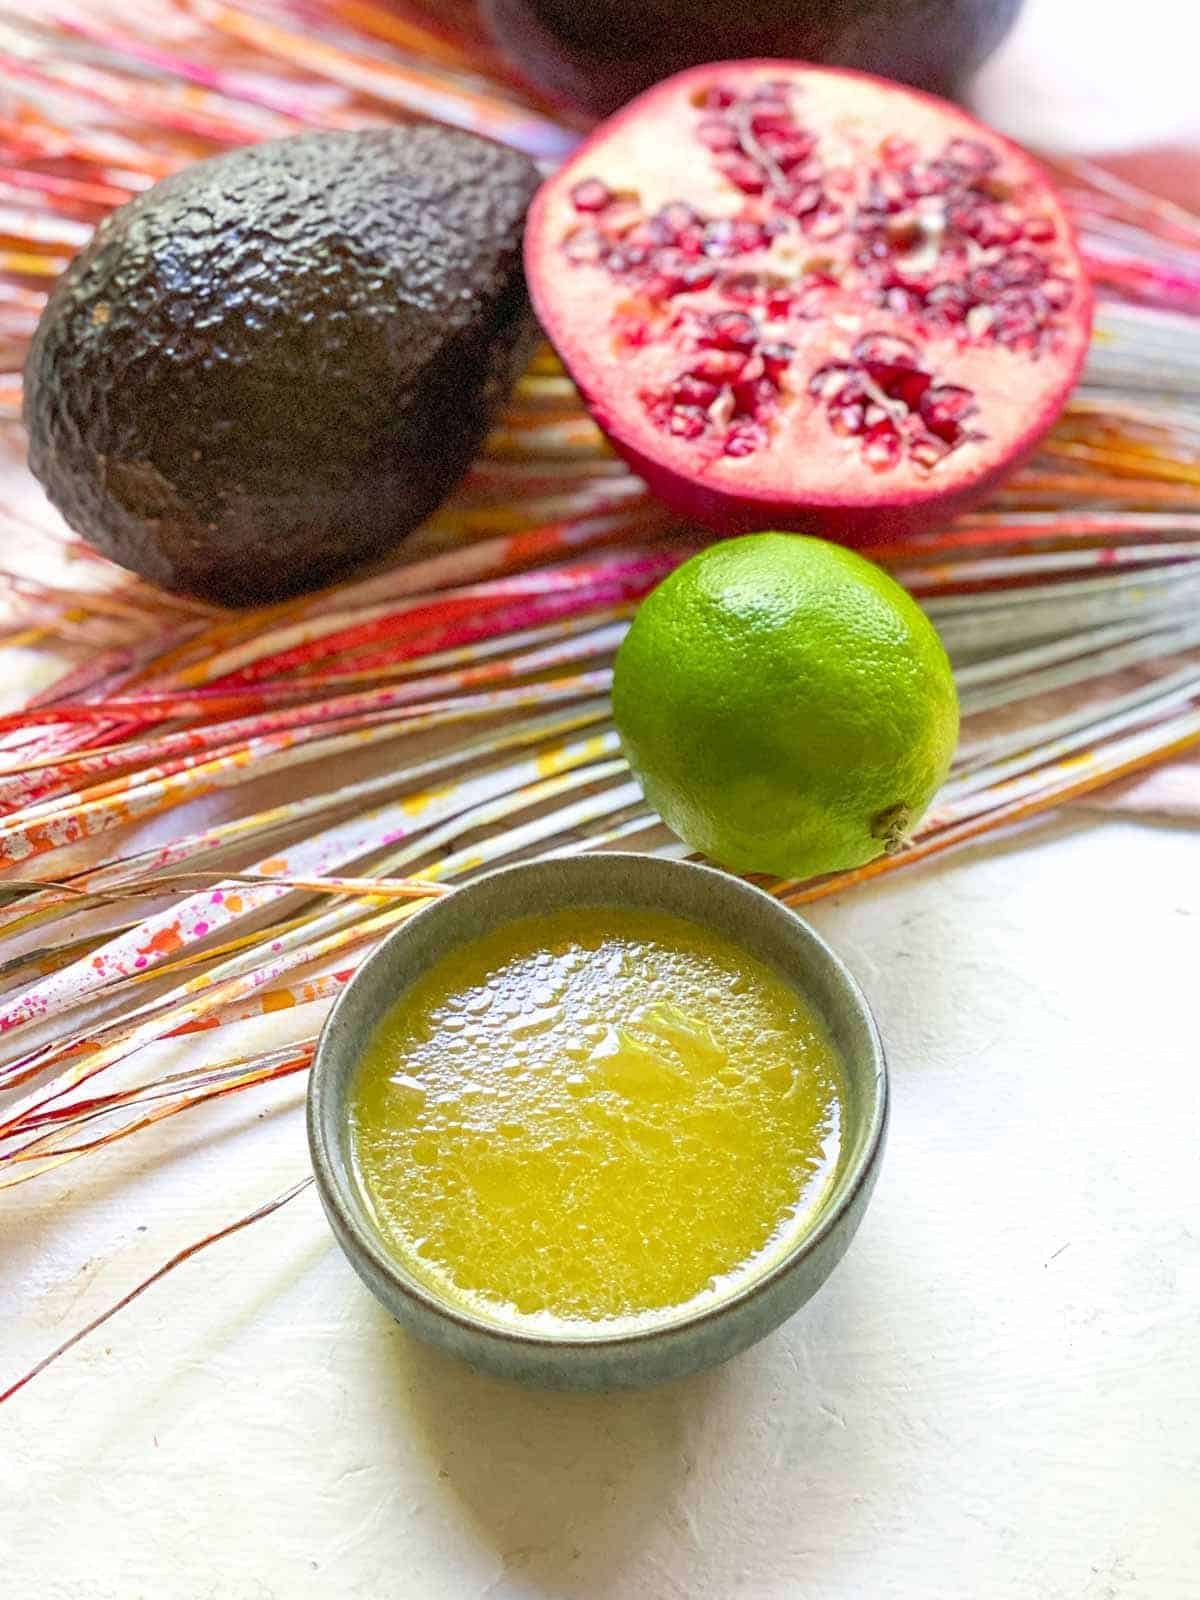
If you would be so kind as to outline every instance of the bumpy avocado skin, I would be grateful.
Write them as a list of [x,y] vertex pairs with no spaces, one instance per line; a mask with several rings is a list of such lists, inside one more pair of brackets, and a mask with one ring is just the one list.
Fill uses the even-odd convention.
[[166,179],[110,216],[58,284],[40,321],[26,365],[25,404],[31,467],[68,523],[101,552],[164,587],[239,606],[318,587],[356,563],[383,554],[431,512],[464,472],[517,374],[534,335],[520,263],[521,225],[539,176],[527,157],[470,134],[426,126],[306,135],[222,154]]

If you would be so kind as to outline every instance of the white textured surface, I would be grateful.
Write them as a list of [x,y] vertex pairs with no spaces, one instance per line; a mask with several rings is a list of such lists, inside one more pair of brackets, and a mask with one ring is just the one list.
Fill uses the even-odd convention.
[[[859,973],[876,1007],[893,1065],[894,1123],[880,1185],[857,1242],[828,1286],[787,1328],[719,1373],[637,1397],[544,1396],[499,1385],[422,1349],[390,1323],[335,1252],[312,1197],[193,1260],[0,1411],[0,1593],[8,1600],[533,1600],[1196,1600],[1200,1595],[1200,1095],[1195,998],[1200,940],[1200,842],[1186,830],[1089,819],[1063,822],[816,909],[813,918]],[[294,1087],[268,1117],[251,1096],[100,1162],[6,1197],[0,1281],[1,1377],[13,1374],[185,1242],[283,1187],[306,1166]]]
[[1005,42],[980,71],[972,86],[971,103],[980,116],[1023,141],[1041,148],[1087,154],[1122,151],[1161,144],[1183,145],[1200,140],[1200,100],[1195,91],[1196,44],[1200,39],[1200,18],[1191,0],[1138,0],[1135,6],[1108,0],[1025,0],[1018,22]]

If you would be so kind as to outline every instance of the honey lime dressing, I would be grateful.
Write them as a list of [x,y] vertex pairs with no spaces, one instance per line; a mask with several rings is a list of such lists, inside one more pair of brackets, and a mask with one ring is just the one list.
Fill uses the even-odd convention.
[[471,943],[433,967],[398,1001],[369,1041],[351,1089],[351,1140],[359,1186],[389,1246],[413,1274],[439,1293],[492,1320],[529,1326],[646,1318],[721,1294],[764,1266],[815,1214],[834,1176],[839,1149],[842,1084],[834,1049],[816,1012],[768,967],[710,930],[666,914],[598,907],[515,921]]

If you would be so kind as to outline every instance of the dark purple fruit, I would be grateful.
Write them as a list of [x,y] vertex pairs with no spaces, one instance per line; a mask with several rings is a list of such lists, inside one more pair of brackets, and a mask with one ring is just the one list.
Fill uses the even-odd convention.
[[438,505],[464,472],[510,389],[533,332],[521,266],[521,226],[539,175],[527,157],[468,133],[425,126],[308,135],[234,151],[189,167],[113,213],[59,282],[41,319],[26,366],[25,409],[32,469],[70,525],[105,555],[161,585],[230,604],[258,602],[321,586],[354,564],[386,553]]
[[482,0],[483,11],[501,48],[533,85],[552,97],[597,115],[605,115],[654,83],[686,67],[723,59],[781,57],[862,70],[948,95],[997,47],[1014,22],[1022,0],[586,0]]

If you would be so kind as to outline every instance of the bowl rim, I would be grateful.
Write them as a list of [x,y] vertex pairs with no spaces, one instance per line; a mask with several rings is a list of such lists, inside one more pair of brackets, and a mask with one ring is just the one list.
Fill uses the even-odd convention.
[[[471,1338],[533,1351],[566,1350],[616,1352],[682,1334],[731,1315],[790,1273],[835,1231],[876,1168],[890,1113],[889,1077],[883,1043],[874,1015],[860,985],[830,945],[803,917],[757,885],[724,870],[704,864],[635,852],[581,851],[569,857],[542,857],[497,868],[470,880],[451,895],[437,897],[390,933],[357,969],[329,1011],[320,1032],[307,1086],[306,1121],[313,1175],[323,1203],[336,1219],[335,1237],[345,1252],[344,1233],[393,1289],[432,1316],[449,1322]],[[486,884],[553,864],[559,870],[595,857],[625,865],[628,871],[667,870],[720,880],[727,891],[739,892],[769,915],[792,918],[829,968],[864,1027],[870,1048],[872,1100],[866,1135],[854,1157],[836,1176],[817,1220],[794,1239],[765,1270],[715,1302],[648,1325],[577,1334],[564,1328],[544,1331],[507,1327],[471,1313],[406,1271],[365,1211],[348,1159],[330,1151],[325,1135],[327,1082],[336,1065],[334,1039],[356,991],[369,983],[368,970],[408,937],[416,924],[453,900]],[[686,918],[708,926],[702,916]],[[511,921],[531,914],[517,911]]]

